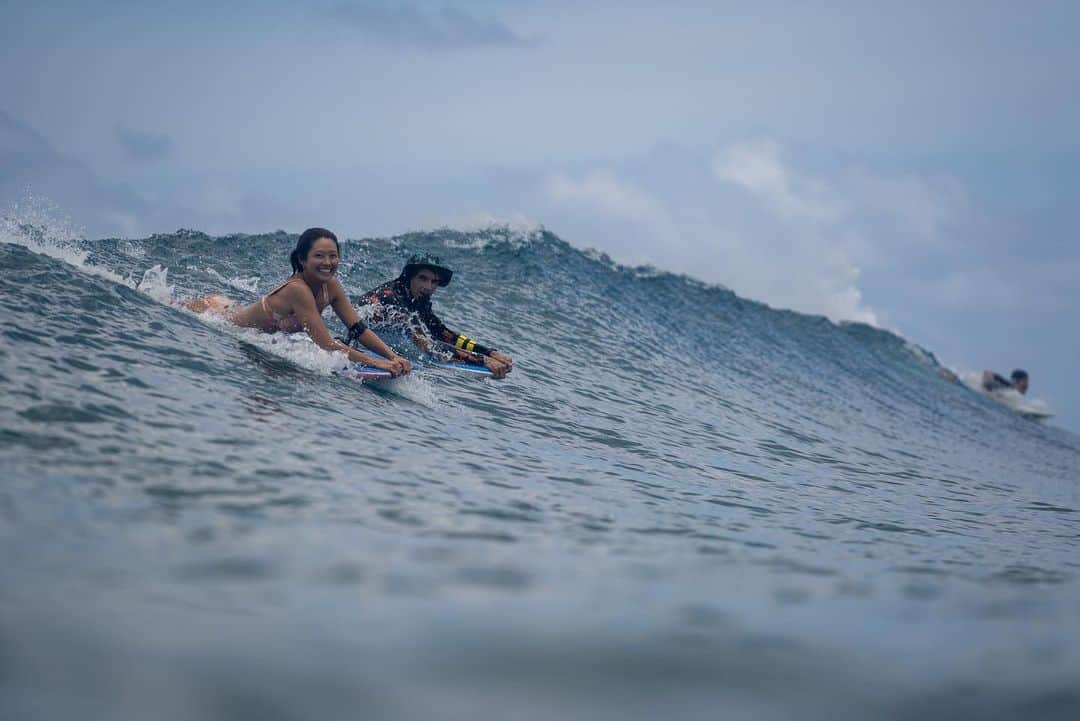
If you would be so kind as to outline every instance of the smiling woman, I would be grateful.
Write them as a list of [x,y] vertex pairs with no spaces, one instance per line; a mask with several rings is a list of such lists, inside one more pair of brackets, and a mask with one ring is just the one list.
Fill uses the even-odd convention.
[[[386,370],[396,377],[411,370],[410,362],[400,357],[360,320],[336,275],[340,260],[340,247],[335,234],[323,228],[309,228],[299,236],[296,247],[289,256],[294,274],[250,306],[244,306],[218,293],[184,303],[185,307],[197,313],[210,312],[218,313],[237,325],[256,328],[268,333],[281,332],[292,333],[306,331],[318,346],[325,350],[346,352],[350,360]],[[332,336],[322,319],[322,313],[329,305],[349,329],[349,341],[355,339],[380,355],[374,356],[357,351]]]

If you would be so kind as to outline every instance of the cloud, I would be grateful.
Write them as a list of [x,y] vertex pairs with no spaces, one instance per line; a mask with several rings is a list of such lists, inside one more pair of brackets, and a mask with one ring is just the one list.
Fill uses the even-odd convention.
[[434,11],[425,10],[409,5],[391,7],[380,2],[354,2],[336,7],[332,12],[335,19],[360,31],[370,39],[390,44],[444,51],[483,47],[531,47],[537,40],[521,36],[496,17],[479,17],[465,10],[448,5]]
[[[551,220],[581,235],[566,238],[570,241],[600,248],[627,264],[647,264],[686,273],[686,268],[670,262],[672,257],[682,257],[691,252],[684,230],[672,216],[672,210],[660,195],[607,169],[598,169],[578,175],[563,173],[550,174],[540,182],[540,196],[554,208]],[[667,252],[662,259],[656,251],[662,245]]]
[[5,167],[12,163],[19,164],[20,159],[27,158],[49,151],[48,143],[42,136],[0,109],[0,155],[5,161]]
[[653,195],[629,183],[619,180],[611,170],[596,170],[578,179],[562,173],[550,175],[544,180],[545,192],[548,197],[559,203],[590,208],[622,220],[644,223],[656,223],[665,216],[661,202]]
[[162,159],[170,153],[173,145],[172,139],[167,135],[135,130],[119,125],[116,129],[116,139],[129,158],[140,161],[153,161]]
[[840,165],[811,172],[787,159],[780,143],[766,137],[730,144],[709,155],[657,151],[647,161],[618,168],[549,174],[541,184],[541,191],[552,210],[543,216],[548,227],[563,228],[571,241],[600,248],[625,262],[647,262],[732,288],[742,295],[785,308],[879,325],[883,315],[868,301],[864,286],[867,267],[892,280],[911,272],[913,293],[920,283],[931,293],[933,281],[922,278],[923,269],[913,267],[913,246],[923,259],[959,245],[948,235],[958,213],[963,210],[963,197],[953,183],[907,174],[884,174]]
[[978,311],[998,313],[1038,313],[1070,315],[1075,312],[1075,292],[1076,278],[1080,276],[1080,259],[1047,260],[1033,259],[1002,261],[987,265],[984,257],[970,259],[968,267],[951,268],[930,285],[930,297],[933,303],[947,310]]
[[5,211],[33,196],[47,199],[78,220],[80,224],[106,234],[125,235],[136,230],[135,218],[149,209],[146,201],[130,189],[104,181],[87,166],[79,161],[55,150],[47,140],[37,132],[0,110],[0,208]]
[[246,232],[298,225],[312,212],[274,194],[253,190],[248,183],[237,183],[235,179],[203,174],[186,178],[159,197],[104,178],[83,162],[55,149],[41,134],[0,110],[0,215],[33,220],[42,217],[55,224],[67,224],[65,217],[73,218],[77,227],[76,234],[85,233],[92,237],[133,237],[187,226],[213,233]]
[[992,268],[957,269],[948,273],[935,284],[937,301],[947,307],[970,309],[978,308],[995,311],[1010,311],[1019,308],[1021,298],[1009,278],[1005,277],[999,270]]
[[717,178],[742,188],[770,206],[779,213],[792,219],[823,222],[835,220],[843,211],[835,192],[822,182],[799,176],[782,163],[779,145],[770,139],[735,144],[717,153],[713,162],[713,169]]
[[946,233],[957,218],[968,212],[968,203],[963,190],[957,182],[950,178],[929,179],[910,174],[882,176],[860,170],[846,173],[843,183],[844,192],[851,201],[850,208],[866,217],[874,216],[883,224],[892,223],[912,243],[931,243]]

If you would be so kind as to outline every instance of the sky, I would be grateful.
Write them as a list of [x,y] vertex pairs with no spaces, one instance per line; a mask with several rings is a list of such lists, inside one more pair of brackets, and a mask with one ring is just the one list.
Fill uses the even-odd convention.
[[139,237],[184,227],[216,234],[326,226],[347,237],[383,236],[443,225],[472,225],[485,219],[539,223],[577,247],[601,249],[622,262],[651,264],[713,282],[774,306],[879,325],[924,346],[960,370],[1027,368],[1033,395],[1050,402],[1061,425],[1080,432],[1080,331],[1080,246],[1075,241],[1080,209],[1080,2],[534,2],[244,1],[41,3],[0,2],[0,208],[12,207],[30,191],[53,202],[91,237]]

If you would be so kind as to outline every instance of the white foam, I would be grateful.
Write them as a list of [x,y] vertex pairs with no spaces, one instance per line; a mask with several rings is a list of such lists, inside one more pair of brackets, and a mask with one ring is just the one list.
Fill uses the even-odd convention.
[[137,289],[160,303],[169,304],[173,302],[174,287],[167,283],[168,269],[158,264],[146,271],[138,284]]
[[230,287],[235,289],[254,294],[257,293],[258,285],[261,279],[258,275],[246,278],[242,277],[234,276],[227,277],[216,270],[212,268],[207,268],[205,272]]
[[306,333],[266,333],[254,328],[247,328],[235,325],[222,315],[211,311],[203,313],[195,313],[187,311],[199,319],[220,329],[230,335],[253,345],[271,354],[291,362],[300,367],[317,374],[327,376],[348,366],[349,362],[346,353],[338,351],[326,351],[316,345]]
[[141,258],[145,257],[146,249],[129,240],[126,240],[120,244],[120,251],[132,258]]
[[[940,365],[932,355],[920,346],[905,339],[904,340],[904,348],[911,353],[921,365],[931,368],[941,368]],[[898,332],[893,334],[902,338]]]
[[521,248],[540,240],[545,229],[543,225],[524,216],[516,215],[505,218],[483,213],[479,213],[436,227],[433,232],[437,232],[441,230],[459,233],[468,237],[462,239],[450,238],[444,240],[448,247],[480,250],[496,243],[507,243],[516,248]]
[[426,407],[435,407],[439,401],[434,388],[429,381],[417,375],[415,371],[411,374],[390,380],[378,380],[380,387],[393,394],[407,399]]
[[[272,355],[290,362],[303,369],[322,376],[329,376],[344,371],[350,367],[350,362],[346,353],[341,351],[327,351],[321,348],[305,333],[266,333],[256,329],[236,326],[221,314],[211,311],[195,313],[181,306],[175,306],[185,312],[233,337],[255,346]],[[411,374],[397,379],[381,379],[377,381],[384,390],[432,408],[437,402],[435,391],[428,381]]]
[[89,252],[82,247],[86,242],[82,229],[75,226],[69,218],[64,215],[56,205],[45,199],[27,192],[22,200],[17,202],[0,217],[0,242],[21,246],[35,253],[57,259],[92,275],[134,288],[135,284],[132,279],[88,262]]

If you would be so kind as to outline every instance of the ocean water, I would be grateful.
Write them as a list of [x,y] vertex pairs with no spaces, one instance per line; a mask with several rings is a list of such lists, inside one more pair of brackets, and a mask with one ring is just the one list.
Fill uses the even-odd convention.
[[1080,719],[1080,438],[938,378],[925,352],[886,332],[770,308],[684,277],[617,265],[539,228],[493,227],[344,241],[341,280],[357,294],[396,274],[405,256],[420,251],[439,253],[457,273],[435,302],[447,324],[514,355],[515,371],[502,383],[429,368],[397,381],[364,384],[332,373],[340,360],[301,337],[268,336],[197,317],[170,303],[211,291],[250,302],[287,276],[294,236],[283,233],[212,238],[190,230],[138,240],[72,239],[55,229],[8,223],[0,231],[0,569],[0,719],[715,719]]

